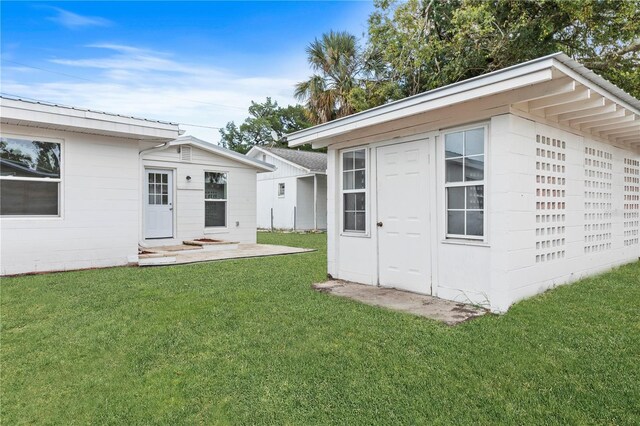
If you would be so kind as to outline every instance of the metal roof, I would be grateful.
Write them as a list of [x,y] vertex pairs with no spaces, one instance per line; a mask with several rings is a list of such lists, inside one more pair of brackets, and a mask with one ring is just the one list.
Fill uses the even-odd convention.
[[132,119],[155,123],[177,126],[180,123],[158,120],[143,118],[127,115],[113,113],[71,106],[49,102],[5,94],[1,94],[0,99],[5,99],[15,101],[19,101],[34,104],[67,109],[76,111],[89,112],[97,114],[102,114],[108,116],[127,118]]

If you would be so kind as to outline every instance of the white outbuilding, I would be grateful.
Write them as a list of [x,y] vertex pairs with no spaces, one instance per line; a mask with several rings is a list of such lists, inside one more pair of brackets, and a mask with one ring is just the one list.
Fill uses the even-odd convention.
[[38,102],[2,97],[0,103],[0,275],[115,266],[138,262],[139,248],[171,245],[194,239],[256,243],[256,173],[273,171],[272,166],[193,138],[180,136],[179,126],[174,123],[149,120]]
[[447,299],[486,306],[496,312],[505,312],[515,301],[640,258],[640,102],[567,56],[559,53],[430,91],[288,135],[290,147],[311,143],[314,148],[328,148],[328,273],[335,278],[428,294]]
[[247,154],[251,158],[274,165],[277,169],[272,172],[258,174],[257,220],[259,229],[309,230],[326,230],[327,204],[327,181],[326,177],[327,157],[326,153],[271,147],[254,146]]

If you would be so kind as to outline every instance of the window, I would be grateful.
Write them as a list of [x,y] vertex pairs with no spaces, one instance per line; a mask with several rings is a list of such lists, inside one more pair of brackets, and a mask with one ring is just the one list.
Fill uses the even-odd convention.
[[205,227],[226,227],[227,197],[227,173],[205,172]]
[[342,185],[343,207],[343,230],[346,232],[353,232],[362,233],[366,232],[366,149],[360,149],[351,151],[343,152],[342,157]]
[[0,216],[59,216],[61,170],[61,143],[56,143],[1,137],[0,142]]
[[445,134],[445,178],[447,217],[447,237],[481,239],[484,235],[484,199],[485,127]]
[[278,186],[278,196],[280,197],[284,197],[285,195],[285,183],[279,183]]
[[168,173],[154,173],[148,172],[148,205],[169,205],[169,190]]

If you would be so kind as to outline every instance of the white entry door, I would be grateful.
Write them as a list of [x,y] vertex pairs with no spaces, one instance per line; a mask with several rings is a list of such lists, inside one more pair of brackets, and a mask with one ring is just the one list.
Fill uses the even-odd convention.
[[145,194],[145,238],[173,238],[173,172],[169,170],[162,170],[148,169],[144,172],[146,177]]
[[378,232],[379,282],[380,286],[391,287],[431,295],[431,276],[429,242],[429,213],[428,208],[429,194],[427,140],[385,146],[377,148],[377,207],[378,213],[377,228]]

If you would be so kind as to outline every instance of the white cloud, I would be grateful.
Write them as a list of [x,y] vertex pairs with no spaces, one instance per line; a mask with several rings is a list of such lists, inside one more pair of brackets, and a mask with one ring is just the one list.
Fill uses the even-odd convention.
[[[215,127],[223,127],[229,121],[241,122],[245,119],[251,100],[263,101],[268,95],[283,105],[296,103],[292,96],[294,84],[306,75],[285,75],[283,70],[274,75],[238,75],[220,68],[177,61],[168,54],[129,46],[102,44],[90,46],[98,49],[99,54],[92,58],[72,59],[59,58],[51,61],[65,66],[63,70],[67,74],[81,76],[92,81],[61,77],[56,81],[50,81],[52,75],[42,73],[39,80],[26,82],[23,74],[5,72],[2,80],[3,92],[69,105],[134,116]],[[218,130],[185,126],[180,126],[195,136],[213,142],[220,140]]]
[[104,27],[112,25],[112,22],[104,18],[80,15],[57,7],[51,7],[56,13],[56,15],[48,18],[50,20],[70,29],[77,29],[87,27],[93,27],[97,26]]

